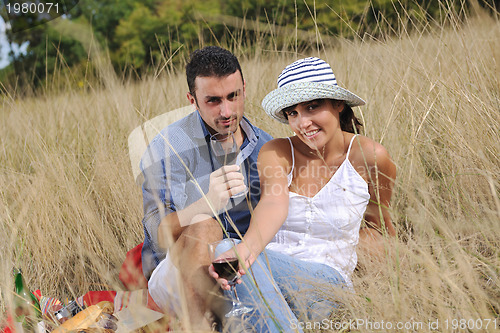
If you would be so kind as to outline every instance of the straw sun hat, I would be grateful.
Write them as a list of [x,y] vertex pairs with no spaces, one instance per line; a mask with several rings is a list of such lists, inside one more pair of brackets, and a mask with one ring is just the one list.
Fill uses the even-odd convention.
[[296,104],[317,99],[332,99],[345,101],[348,106],[358,106],[366,104],[364,100],[347,90],[337,85],[335,76],[329,64],[319,58],[313,57],[298,60],[287,66],[278,77],[278,88],[270,92],[262,101],[262,105],[267,114],[279,121],[283,123],[288,123],[282,112],[283,109]]

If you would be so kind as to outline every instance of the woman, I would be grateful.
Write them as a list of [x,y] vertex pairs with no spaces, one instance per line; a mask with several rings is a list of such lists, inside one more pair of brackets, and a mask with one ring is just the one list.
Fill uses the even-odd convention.
[[[306,262],[326,266],[340,274],[347,285],[352,286],[350,277],[357,264],[356,246],[360,243],[365,243],[372,247],[380,246],[385,234],[393,236],[395,232],[389,213],[389,208],[396,169],[387,151],[383,146],[368,138],[357,134],[361,126],[350,107],[365,105],[364,101],[349,91],[338,86],[331,67],[321,59],[312,57],[299,60],[286,67],[278,78],[278,87],[264,98],[262,105],[268,115],[281,122],[289,124],[296,136],[272,140],[263,146],[258,157],[262,194],[251,221],[249,229],[236,250],[248,268],[265,248],[298,258]],[[219,279],[222,288],[228,289],[227,281]],[[216,273],[210,268],[211,276],[218,278]],[[367,226],[360,228],[363,218]]]

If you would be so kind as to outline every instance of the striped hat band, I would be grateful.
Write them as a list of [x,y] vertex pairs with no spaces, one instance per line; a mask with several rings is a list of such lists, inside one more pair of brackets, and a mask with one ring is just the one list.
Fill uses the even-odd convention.
[[311,57],[298,60],[286,67],[278,77],[277,83],[279,87],[271,92],[262,100],[262,105],[268,115],[283,123],[287,123],[287,120],[281,111],[285,108],[304,102],[317,99],[330,99],[341,100],[350,106],[357,106],[366,104],[363,100],[349,91],[337,85],[336,78],[329,64],[321,59],[314,57]]
[[337,85],[335,76],[330,66],[321,59],[313,57],[303,59],[299,60],[286,67],[278,77],[278,88],[282,87],[288,84],[292,84],[298,82],[320,82]]

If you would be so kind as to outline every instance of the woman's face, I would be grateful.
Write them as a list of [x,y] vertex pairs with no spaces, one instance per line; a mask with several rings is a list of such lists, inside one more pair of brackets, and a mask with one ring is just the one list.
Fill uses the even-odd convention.
[[318,149],[323,147],[326,143],[330,141],[334,133],[340,130],[339,114],[342,110],[344,106],[344,102],[335,100],[323,99],[304,102],[287,108],[283,110],[288,119],[289,125],[299,138],[312,149]]

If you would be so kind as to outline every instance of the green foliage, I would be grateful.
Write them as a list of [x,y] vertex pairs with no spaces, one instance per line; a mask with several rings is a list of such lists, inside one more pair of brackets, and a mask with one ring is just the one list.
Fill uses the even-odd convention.
[[142,4],[136,4],[134,9],[127,19],[120,20],[116,30],[116,35],[115,42],[119,46],[116,52],[117,60],[122,66],[128,63],[135,67],[141,67],[145,65],[146,58],[149,53],[149,58],[156,59],[155,55],[158,51],[152,51],[152,47],[156,44],[155,37],[164,35],[162,29],[163,25],[157,16],[153,15],[147,7]]
[[[132,68],[139,75],[160,64],[163,57],[179,51],[187,52],[202,45],[224,43],[232,45],[236,37],[240,45],[251,46],[257,37],[270,39],[278,49],[296,37],[300,40],[299,48],[315,44],[317,35],[333,37],[338,36],[350,38],[363,37],[366,33],[376,36],[387,36],[427,25],[434,20],[440,23],[448,12],[459,11],[459,1],[417,0],[337,0],[333,1],[321,0],[148,0],[81,0],[65,20],[87,22],[92,28],[94,41],[108,50],[113,66],[118,73]],[[69,67],[85,64],[88,57],[87,50],[72,36],[52,30],[47,24],[7,36],[11,42],[20,44],[29,40],[28,55],[18,55],[13,66],[17,72],[27,72],[37,80],[43,80],[46,73],[55,70],[59,55]],[[295,37],[295,31],[300,31],[302,35]]]
[[[239,17],[245,17],[249,20],[256,20],[265,23],[295,28],[307,31],[313,30],[323,34],[348,36],[359,35],[365,32],[373,34],[395,30],[407,24],[409,20],[421,22],[429,18],[438,18],[443,10],[441,1],[437,0],[417,1],[403,1],[385,0],[359,1],[343,0],[339,1],[295,0],[271,0],[267,1],[261,0],[227,0],[223,6],[224,12],[228,15]],[[459,6],[458,1],[445,3],[456,10]]]
[[[0,82],[2,83],[6,82],[5,83],[12,81],[15,76],[15,73],[14,68],[12,63],[4,68],[0,69]],[[0,92],[2,92],[4,87],[0,86]]]
[[151,0],[96,0],[81,0],[78,5],[72,12],[72,18],[76,18],[81,16],[85,17],[87,21],[91,23],[94,31],[100,38],[104,38],[112,49],[116,46],[115,36],[116,29],[119,24],[120,20],[128,18],[132,13],[138,4],[140,4],[150,10],[154,9],[155,1]]
[[17,75],[18,84],[22,86],[28,85],[36,87],[45,79],[47,74],[53,73],[63,68],[71,68],[80,64],[87,56],[86,52],[80,42],[55,30],[49,26],[45,25],[36,27],[26,31],[16,33],[11,40],[17,43],[28,40],[29,45],[27,54],[20,54],[14,57],[11,65]]

